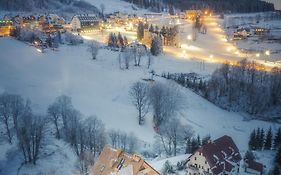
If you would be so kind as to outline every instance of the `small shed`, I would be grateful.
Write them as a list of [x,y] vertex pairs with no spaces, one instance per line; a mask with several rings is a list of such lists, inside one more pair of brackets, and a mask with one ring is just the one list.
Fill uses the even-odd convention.
[[245,172],[251,173],[257,175],[261,175],[263,174],[263,170],[264,170],[263,164],[260,163],[253,160],[246,160],[245,163]]

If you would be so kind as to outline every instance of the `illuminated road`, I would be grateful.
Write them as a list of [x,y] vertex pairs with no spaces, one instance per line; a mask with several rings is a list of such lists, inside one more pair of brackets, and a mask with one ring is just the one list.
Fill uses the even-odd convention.
[[[263,65],[268,68],[277,67],[281,67],[280,63],[269,61],[265,61],[268,56],[260,53],[246,53],[236,47],[234,43],[226,39],[227,37],[223,30],[220,26],[220,19],[217,17],[205,17],[205,24],[207,28],[207,34],[198,34],[195,42],[188,38],[192,33],[192,22],[187,20],[179,19],[173,19],[167,15],[162,15],[164,16],[159,16],[148,19],[149,23],[155,24],[160,26],[165,25],[172,25],[176,24],[180,26],[180,48],[174,47],[165,46],[164,49],[165,52],[172,55],[176,58],[183,59],[195,59],[207,62],[216,63],[221,63],[228,62],[232,64],[237,64],[237,62],[245,58]],[[83,34],[82,36],[86,39],[93,39],[103,43],[107,42],[108,35],[112,32],[117,34],[119,32],[127,37],[130,42],[136,40],[136,32],[127,31],[122,27],[113,27],[112,29],[108,29],[102,32],[98,31],[93,33]]]

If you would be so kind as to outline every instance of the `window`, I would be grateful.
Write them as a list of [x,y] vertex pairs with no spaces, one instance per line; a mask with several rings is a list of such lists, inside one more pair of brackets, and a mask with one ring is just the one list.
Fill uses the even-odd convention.
[[194,160],[197,160],[196,156],[195,158],[194,156]]
[[207,161],[205,161],[205,164],[207,164]]

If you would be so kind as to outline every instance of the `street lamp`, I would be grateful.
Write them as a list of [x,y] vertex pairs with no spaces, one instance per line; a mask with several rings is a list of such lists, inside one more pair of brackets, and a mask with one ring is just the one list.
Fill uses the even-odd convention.
[[[269,59],[270,54],[271,54],[269,50],[267,50],[266,49],[265,54]],[[265,63],[267,61],[265,58]]]
[[260,57],[260,53],[256,53],[256,57],[259,58]]
[[192,36],[190,35],[188,35],[187,38],[189,41],[192,40]]

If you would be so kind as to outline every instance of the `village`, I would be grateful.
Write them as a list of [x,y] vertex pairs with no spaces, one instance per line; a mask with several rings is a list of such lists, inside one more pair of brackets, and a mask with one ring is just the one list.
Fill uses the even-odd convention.
[[[100,151],[95,157],[88,157],[82,154],[77,157],[82,160],[91,162],[84,172],[94,175],[205,175],[266,175],[273,168],[267,166],[273,162],[273,157],[281,144],[281,134],[280,123],[272,124],[270,120],[257,120],[249,115],[233,114],[237,111],[225,110],[232,118],[221,121],[225,111],[223,107],[213,110],[214,105],[209,103],[206,85],[207,80],[211,79],[209,73],[218,69],[219,65],[225,65],[228,70],[241,66],[245,62],[254,65],[254,69],[263,73],[266,80],[266,73],[281,67],[280,53],[281,33],[281,23],[274,24],[281,19],[280,11],[261,14],[257,13],[245,17],[245,21],[239,23],[243,17],[230,14],[216,13],[209,8],[199,9],[190,9],[183,12],[166,13],[148,12],[141,14],[129,14],[119,11],[109,13],[89,14],[75,14],[71,16],[64,17],[54,13],[30,15],[4,15],[0,21],[0,38],[9,44],[15,39],[23,49],[27,45],[36,59],[45,63],[59,66],[54,68],[54,73],[35,67],[39,74],[46,71],[51,78],[55,77],[54,82],[48,86],[53,88],[56,93],[48,96],[49,89],[42,94],[51,99],[56,95],[63,92],[64,86],[70,86],[70,70],[78,81],[74,83],[73,89],[78,88],[77,84],[86,89],[83,98],[98,97],[96,105],[107,105],[103,98],[114,104],[114,108],[123,108],[127,103],[126,98],[134,76],[151,86],[166,81],[172,82],[177,85],[171,86],[172,92],[183,91],[188,88],[192,89],[184,97],[204,98],[208,99],[206,106],[218,116],[213,122],[229,132],[223,133],[215,129],[210,125],[207,130],[200,122],[206,120],[197,115],[197,110],[205,107],[205,101],[196,103],[191,100],[189,109],[194,121],[185,118],[184,114],[180,114],[181,121],[190,122],[195,130],[204,130],[203,134],[215,131],[213,135],[202,138],[192,132],[192,137],[188,135],[186,130],[180,131],[186,134],[178,143],[172,139],[177,139],[177,133],[160,134],[160,125],[156,127],[155,115],[150,114],[152,119],[148,118],[144,126],[140,118],[136,128],[146,130],[139,140],[141,153],[126,149],[135,143],[125,142],[123,147],[113,146],[114,140],[118,145],[118,139],[123,139],[119,131],[108,136],[110,141],[100,141],[102,145],[97,146]],[[61,126],[56,132],[64,132],[64,123],[57,118],[61,117],[55,107],[51,112],[50,105],[47,110],[49,115],[54,116]],[[108,92],[101,85],[113,88],[111,82],[115,83],[124,94],[120,95],[113,90],[109,91],[113,97],[108,97]],[[72,113],[66,115],[83,115],[72,109],[71,98],[66,96],[59,96],[69,103]],[[27,88],[32,87],[39,91],[44,85],[38,86],[31,80],[25,82]],[[89,75],[88,70],[102,72],[100,77],[96,75],[94,79],[84,76]],[[117,109],[116,115],[126,115],[125,122],[130,121],[132,113],[128,107],[130,113],[120,113]],[[102,91],[102,98],[90,91],[92,86]],[[240,119],[244,122],[252,121],[259,123],[247,128],[245,122],[240,126]],[[82,95],[77,90],[67,89],[67,93],[75,96]],[[146,149],[152,149],[161,149],[162,153],[151,153]],[[59,58],[66,55],[71,58],[53,59],[57,53]],[[115,122],[110,121],[110,126],[116,126],[122,121]],[[116,116],[106,108],[107,116]],[[238,133],[244,136],[242,140],[235,144],[239,137]],[[62,73],[63,83],[56,79]],[[101,115],[103,111],[98,107],[94,109]],[[152,140],[160,143],[156,146],[151,144]],[[86,106],[92,109],[92,100]],[[65,138],[56,137],[59,143]],[[234,130],[236,135],[227,135]],[[129,129],[136,131],[133,124]],[[77,148],[82,145],[77,140]],[[147,132],[150,138],[145,141]],[[203,117],[210,116],[207,111]],[[182,74],[170,74],[178,71]],[[232,120],[235,126],[229,126]],[[157,158],[166,156],[165,160]],[[83,59],[91,55],[91,59]],[[194,112],[192,106],[197,105]],[[281,120],[277,116],[275,122]],[[70,61],[65,64],[63,59]],[[146,93],[150,95],[151,88]],[[82,71],[81,77],[77,72]],[[23,81],[18,77],[17,82]],[[162,66],[168,70],[158,68]],[[155,93],[163,89],[156,89]],[[116,106],[115,101],[121,103]],[[121,126],[126,128],[127,123]],[[247,71],[252,71],[252,66]],[[150,109],[152,104],[148,102]],[[265,130],[256,127],[267,128]],[[72,143],[67,139],[66,143]],[[73,64],[72,69],[68,69]],[[172,63],[175,60],[179,62]]]
[[[100,15],[92,14],[78,14],[73,16],[67,20],[55,14],[22,16],[4,16],[1,21],[0,36],[12,36],[21,40],[26,41],[34,45],[41,53],[48,47],[53,49],[58,48],[60,44],[64,43],[73,44],[81,43],[88,40],[94,40],[104,44],[109,45],[110,36],[117,38],[117,34],[125,38],[126,44],[135,43],[140,43],[150,48],[154,38],[159,38],[163,47],[164,51],[177,57],[197,59],[203,62],[217,62],[222,63],[227,61],[233,64],[239,60],[246,58],[254,61],[267,67],[277,67],[281,64],[278,60],[280,51],[275,45],[279,43],[281,34],[278,31],[278,25],[274,28],[267,26],[261,21],[268,20],[279,20],[281,15],[276,12],[269,14],[264,17],[258,15],[249,17],[250,22],[254,21],[253,25],[248,23],[240,24],[235,23],[235,19],[240,19],[240,17],[233,17],[222,14],[216,17],[212,16],[212,11],[207,8],[202,10],[189,10],[172,15],[157,13],[147,13],[142,15],[130,14],[119,12],[115,12],[111,14],[104,14]],[[206,35],[207,31],[212,38],[219,39],[216,44],[217,47],[213,53],[207,52],[206,46],[199,41],[202,35]],[[260,48],[257,46],[255,48],[249,48],[251,42],[259,42],[269,43]],[[65,40],[62,42],[62,35],[65,35]]]

